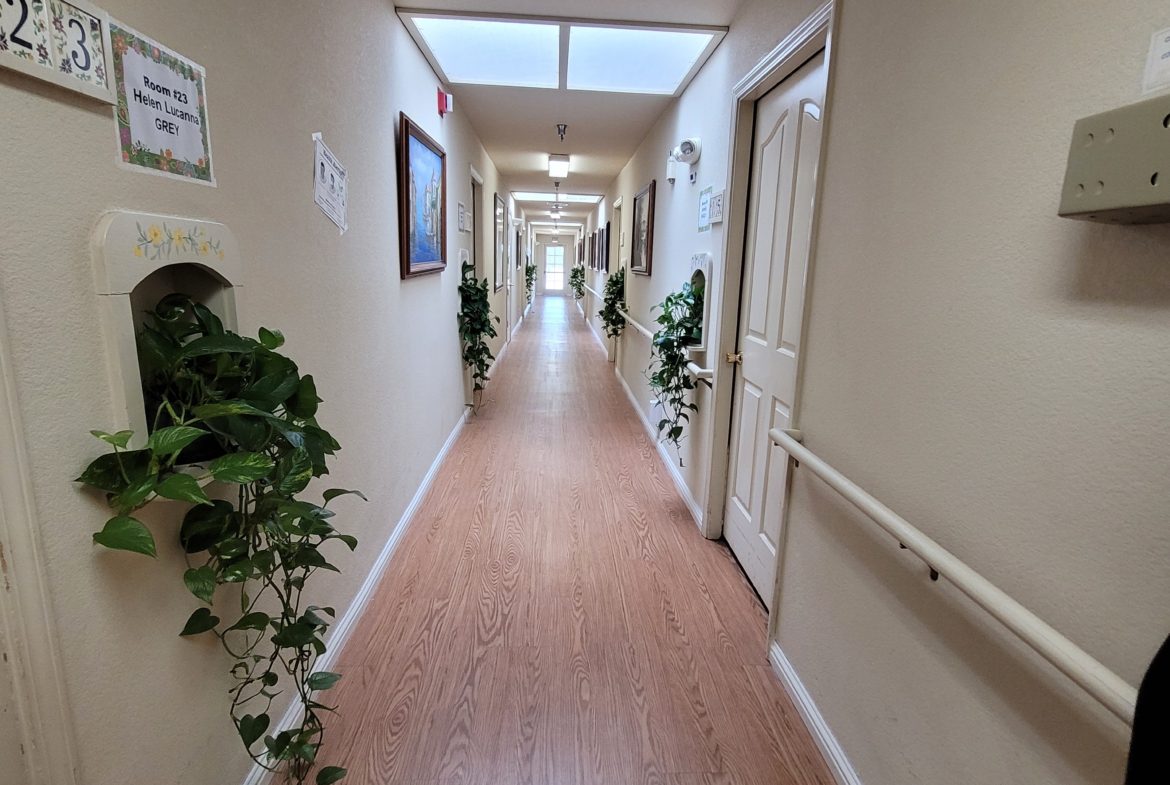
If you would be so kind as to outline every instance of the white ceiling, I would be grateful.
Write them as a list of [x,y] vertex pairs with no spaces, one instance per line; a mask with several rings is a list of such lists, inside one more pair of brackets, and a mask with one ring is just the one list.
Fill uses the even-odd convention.
[[[467,115],[501,174],[513,190],[551,191],[553,184],[547,173],[547,153],[569,153],[572,159],[570,176],[562,182],[562,191],[602,194],[614,180],[664,110],[672,103],[673,97],[472,85],[451,85],[456,111]],[[730,23],[741,0],[591,0],[587,3],[558,0],[420,0],[416,3],[398,3],[398,8],[640,22],[726,26]],[[563,211],[570,221],[590,214],[592,205],[573,205]],[[535,219],[548,211],[547,205],[523,204],[524,209]],[[569,127],[564,144],[559,141],[556,124],[565,122]]]

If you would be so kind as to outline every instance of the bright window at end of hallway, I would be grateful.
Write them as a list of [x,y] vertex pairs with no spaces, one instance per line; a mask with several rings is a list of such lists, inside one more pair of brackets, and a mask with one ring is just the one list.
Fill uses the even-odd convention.
[[564,290],[564,245],[550,245],[546,249],[545,289],[553,291]]

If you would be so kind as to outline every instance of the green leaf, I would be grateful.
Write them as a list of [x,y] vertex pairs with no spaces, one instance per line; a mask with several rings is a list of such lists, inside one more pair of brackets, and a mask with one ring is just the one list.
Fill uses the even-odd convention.
[[140,521],[125,515],[112,518],[105,524],[102,531],[93,535],[93,541],[109,549],[122,550],[144,554],[152,557],[156,557],[156,546],[154,538],[148,529]]
[[119,449],[125,449],[133,435],[133,431],[129,430],[123,430],[116,433],[112,434],[98,430],[91,430],[90,433],[97,438]]
[[231,630],[253,630],[262,631],[267,628],[271,620],[268,614],[257,611],[244,616],[229,628]]
[[351,551],[355,551],[358,544],[357,538],[351,535],[339,534],[334,537],[347,545]]
[[264,735],[270,724],[270,719],[268,715],[263,713],[257,716],[245,715],[239,720],[238,727],[240,736],[245,746],[249,748]]
[[171,426],[156,430],[150,435],[146,447],[159,457],[169,456],[180,451],[201,437],[208,435],[208,432],[202,429],[189,426]]
[[356,490],[350,490],[336,488],[326,490],[323,494],[323,498],[326,505],[335,498],[345,495],[355,495],[359,497],[364,501],[369,501],[367,497],[360,491]]
[[295,416],[303,419],[315,416],[320,402],[312,375],[305,375],[301,380],[296,391],[288,403],[288,411]]
[[261,453],[249,452],[239,452],[226,455],[219,458],[212,462],[209,468],[212,475],[216,480],[241,484],[245,484],[259,480],[267,476],[273,468],[273,461],[267,456]]
[[215,500],[210,506],[202,505],[191,508],[187,513],[180,528],[180,541],[187,553],[197,553],[208,549],[221,540],[229,530],[235,511],[232,504],[223,500]]
[[296,622],[282,628],[272,639],[275,644],[282,648],[299,648],[310,645],[316,636],[314,626],[303,622]]
[[141,506],[156,488],[157,478],[155,474],[151,473],[143,477],[131,477],[131,484],[111,499],[110,503],[113,508],[123,513],[127,513]]
[[318,773],[316,779],[316,785],[331,785],[340,781],[347,775],[347,769],[335,766],[329,766],[321,769]]
[[194,407],[193,412],[197,417],[205,420],[220,417],[224,417],[236,415],[248,415],[268,418],[272,417],[271,413],[259,409],[247,402],[235,400],[206,404]]
[[266,671],[262,677],[262,683],[268,687],[276,686],[279,682],[279,678],[278,674],[272,671]]
[[207,505],[212,503],[197,481],[193,476],[183,473],[176,473],[168,476],[154,488],[154,492],[160,496],[169,499]]
[[224,559],[231,559],[241,555],[247,551],[248,546],[248,542],[243,539],[235,537],[219,542],[216,547],[216,555]]
[[252,564],[250,560],[245,559],[228,565],[223,571],[222,576],[224,581],[230,583],[244,582],[251,577],[253,570]]
[[261,326],[259,333],[259,338],[262,345],[269,350],[275,350],[284,344],[285,339],[282,333],[278,330],[270,330]]
[[240,398],[256,403],[258,407],[270,411],[285,401],[297,391],[300,381],[295,371],[290,372],[286,371],[269,374],[263,376],[240,392]]
[[100,456],[89,464],[76,481],[110,493],[119,493],[125,490],[129,484],[126,478],[140,478],[149,473],[152,456],[149,450],[138,450],[118,454],[108,453]]
[[265,737],[264,741],[267,748],[272,759],[277,760],[282,758],[291,741],[291,734],[287,731],[281,731],[275,737],[269,736]]
[[307,683],[308,689],[316,691],[327,690],[336,685],[338,681],[342,678],[341,674],[324,671],[320,671],[312,674],[308,677]]
[[277,492],[286,496],[291,496],[303,490],[311,480],[313,475],[313,467],[312,460],[308,452],[301,448],[283,456],[278,465],[276,488]]
[[218,617],[214,616],[208,608],[202,607],[192,613],[179,636],[190,636],[200,634],[214,629],[220,620]]
[[184,583],[192,594],[207,603],[211,605],[216,587],[216,573],[210,566],[205,566],[189,569],[184,574]]
[[181,354],[182,358],[188,358],[225,353],[252,353],[262,345],[254,340],[230,333],[206,335],[191,342],[183,347]]

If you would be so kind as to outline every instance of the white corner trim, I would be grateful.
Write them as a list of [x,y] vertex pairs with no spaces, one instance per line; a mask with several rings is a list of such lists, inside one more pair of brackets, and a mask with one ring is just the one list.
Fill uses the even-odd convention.
[[773,641],[769,649],[769,660],[774,671],[793,701],[814,740],[821,751],[832,774],[838,785],[862,785],[861,781],[838,741],[777,641]]
[[[815,53],[815,48],[823,46],[832,22],[835,0],[828,0],[794,29],[770,52],[761,59],[733,88],[733,94],[738,100],[746,97],[772,74],[787,63],[794,70],[807,58],[806,54]],[[808,52],[810,45],[815,47],[812,52]]]
[[77,785],[78,779],[73,726],[41,549],[34,497],[10,356],[4,311],[0,306],[0,454],[4,455],[4,469],[0,473],[0,616],[0,635],[7,647],[7,666],[12,675],[16,718],[24,752],[24,761],[11,763],[13,777],[33,785]]
[[[469,416],[469,411],[464,411],[420,483],[419,487],[391,532],[382,550],[342,618],[334,625],[329,635],[327,652],[318,659],[315,665],[316,670],[328,670],[338,658],[354,628],[364,612],[390,562],[393,555],[429,490],[441,466],[456,442]],[[264,785],[271,782],[272,773],[255,763],[244,780],[243,785]],[[300,713],[300,704],[294,700],[276,725],[273,731],[290,728],[297,723]]]
[[631,405],[641,421],[659,456],[669,473],[681,497],[688,508],[695,523],[702,529],[703,523],[703,512],[686,483],[677,465],[659,438],[656,430],[637,401],[635,396],[615,364],[614,373],[625,392]]

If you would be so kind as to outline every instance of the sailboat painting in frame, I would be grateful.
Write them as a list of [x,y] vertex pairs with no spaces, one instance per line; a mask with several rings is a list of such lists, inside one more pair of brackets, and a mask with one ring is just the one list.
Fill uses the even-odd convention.
[[403,112],[400,119],[399,180],[400,261],[402,279],[442,271],[446,266],[446,154],[442,147],[428,135]]

